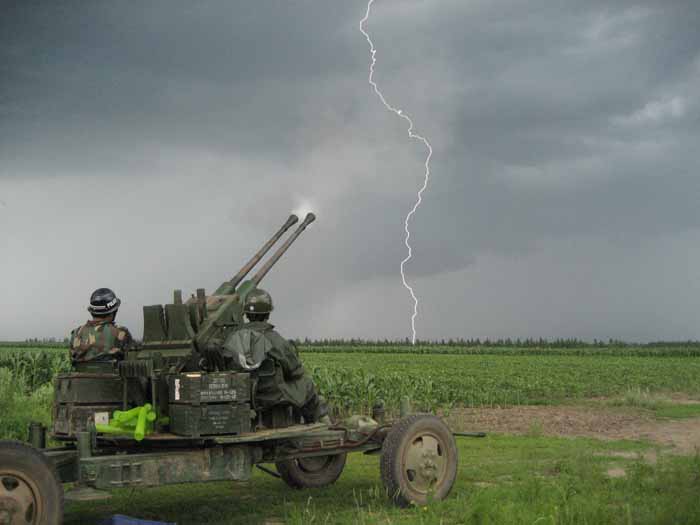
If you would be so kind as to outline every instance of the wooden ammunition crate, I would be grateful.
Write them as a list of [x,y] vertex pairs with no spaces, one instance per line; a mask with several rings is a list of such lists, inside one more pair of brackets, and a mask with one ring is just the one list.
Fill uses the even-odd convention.
[[221,372],[212,373],[196,372],[168,376],[169,398],[170,404],[183,404],[234,403],[240,404],[249,402],[251,394],[250,377],[249,373]]
[[170,404],[170,431],[175,434],[190,437],[198,437],[216,435],[245,433],[251,431],[251,409],[248,403],[225,403],[221,404],[192,405],[184,404]]

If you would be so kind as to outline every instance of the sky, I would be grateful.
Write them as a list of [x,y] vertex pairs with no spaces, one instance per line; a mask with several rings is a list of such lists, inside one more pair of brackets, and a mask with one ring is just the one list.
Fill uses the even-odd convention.
[[[0,341],[63,336],[87,319],[88,298],[95,287],[112,287],[123,301],[118,320],[140,337],[143,305],[171,302],[173,289],[212,291],[236,272],[292,212],[314,211],[318,217],[262,282],[276,302],[272,320],[286,337],[411,338],[412,299],[400,280],[399,263],[405,256],[403,222],[423,181],[424,147],[408,138],[404,121],[384,109],[368,83],[369,47],[358,27],[366,8],[365,0],[77,2],[26,1],[3,1],[0,14]],[[405,275],[420,299],[416,327],[418,339],[534,337],[614,338],[635,341],[700,339],[700,158],[700,6],[696,1],[500,0],[376,0],[366,27],[378,52],[375,80],[390,103],[403,109],[433,146],[430,183],[410,224],[413,256]]]

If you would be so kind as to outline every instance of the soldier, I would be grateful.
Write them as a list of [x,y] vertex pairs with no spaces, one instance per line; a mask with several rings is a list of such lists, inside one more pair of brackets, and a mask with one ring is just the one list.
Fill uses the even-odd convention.
[[312,380],[306,373],[293,343],[283,338],[268,321],[273,307],[271,295],[262,289],[255,289],[247,295],[244,306],[244,310],[249,322],[228,336],[223,346],[223,358],[229,368],[253,372],[257,379],[255,398],[256,405],[264,409],[268,409],[278,405],[290,404],[300,411],[306,422],[317,422],[330,423],[325,403],[318,395]]
[[93,362],[97,361],[106,362],[123,359],[126,350],[134,348],[134,342],[129,330],[114,323],[118,309],[121,303],[112,290],[105,288],[99,288],[92,293],[90,300],[90,304],[87,309],[92,315],[92,319],[80,327],[71,332],[70,343],[71,359],[73,364],[85,362]]

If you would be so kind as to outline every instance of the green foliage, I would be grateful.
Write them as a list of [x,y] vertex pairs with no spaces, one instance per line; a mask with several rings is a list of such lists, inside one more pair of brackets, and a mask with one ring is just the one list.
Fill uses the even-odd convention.
[[659,418],[682,419],[696,417],[700,417],[700,404],[665,404],[657,407],[654,411],[655,416]]
[[22,385],[23,391],[28,393],[47,383],[51,382],[55,375],[70,370],[68,351],[64,348],[23,348],[15,346],[0,348],[0,366],[9,369],[18,381],[17,385]]
[[0,348],[0,439],[26,439],[29,421],[40,421],[49,426],[53,389],[51,382],[55,375],[68,370],[70,366],[66,349],[40,348],[42,349],[12,347]]
[[[623,396],[622,404],[644,407],[650,403],[655,404],[660,392],[682,391],[691,394],[700,394],[700,360],[689,354],[686,347],[606,347],[543,349],[508,347],[462,347],[445,345],[361,346],[302,347],[302,359],[321,392],[339,413],[358,411],[367,412],[378,399],[384,399],[390,412],[398,409],[402,396],[408,396],[416,410],[448,409],[453,406],[501,406],[527,404],[544,404],[604,396],[608,397]],[[56,373],[70,369],[67,349],[0,347],[0,367],[8,368],[20,380],[22,391],[29,393],[51,380]]]
[[612,406],[624,406],[644,409],[650,411],[658,418],[665,418],[680,419],[700,416],[700,401],[690,401],[686,400],[681,402],[674,401],[674,399],[662,393],[653,392],[647,388],[634,387],[630,389],[621,396],[607,400],[605,404]]
[[408,395],[417,410],[431,410],[456,406],[502,406],[526,404],[545,404],[605,396],[617,396],[634,389],[653,392],[680,391],[692,394],[700,394],[700,360],[683,357],[668,357],[606,356],[585,357],[574,355],[489,355],[394,354],[390,356],[379,353],[303,353],[302,358],[322,393],[334,407],[347,411],[367,410],[378,397],[384,399],[389,409],[397,410],[402,396]]
[[50,421],[50,413],[53,394],[51,383],[46,383],[30,391],[24,377],[16,374],[8,368],[0,367],[0,439],[11,439],[26,440],[28,426],[31,421],[39,421],[49,426]]
[[0,348],[67,348],[69,341],[67,337],[62,340],[58,340],[54,338],[48,338],[42,339],[34,338],[30,338],[20,342],[0,342]]

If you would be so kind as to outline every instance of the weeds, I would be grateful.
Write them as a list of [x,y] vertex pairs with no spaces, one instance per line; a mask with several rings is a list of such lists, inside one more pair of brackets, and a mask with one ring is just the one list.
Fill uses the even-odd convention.
[[636,387],[628,389],[621,397],[610,399],[605,403],[610,406],[639,408],[652,411],[656,417],[663,418],[672,418],[677,419],[700,416],[700,402],[686,402],[680,403],[674,400],[663,393],[653,392],[646,388]]
[[0,367],[0,439],[12,439],[23,440],[27,438],[27,429],[30,421],[39,421],[47,425],[50,423],[50,414],[53,392],[51,384],[47,383],[28,393],[28,387],[25,376],[14,374],[8,368]]

